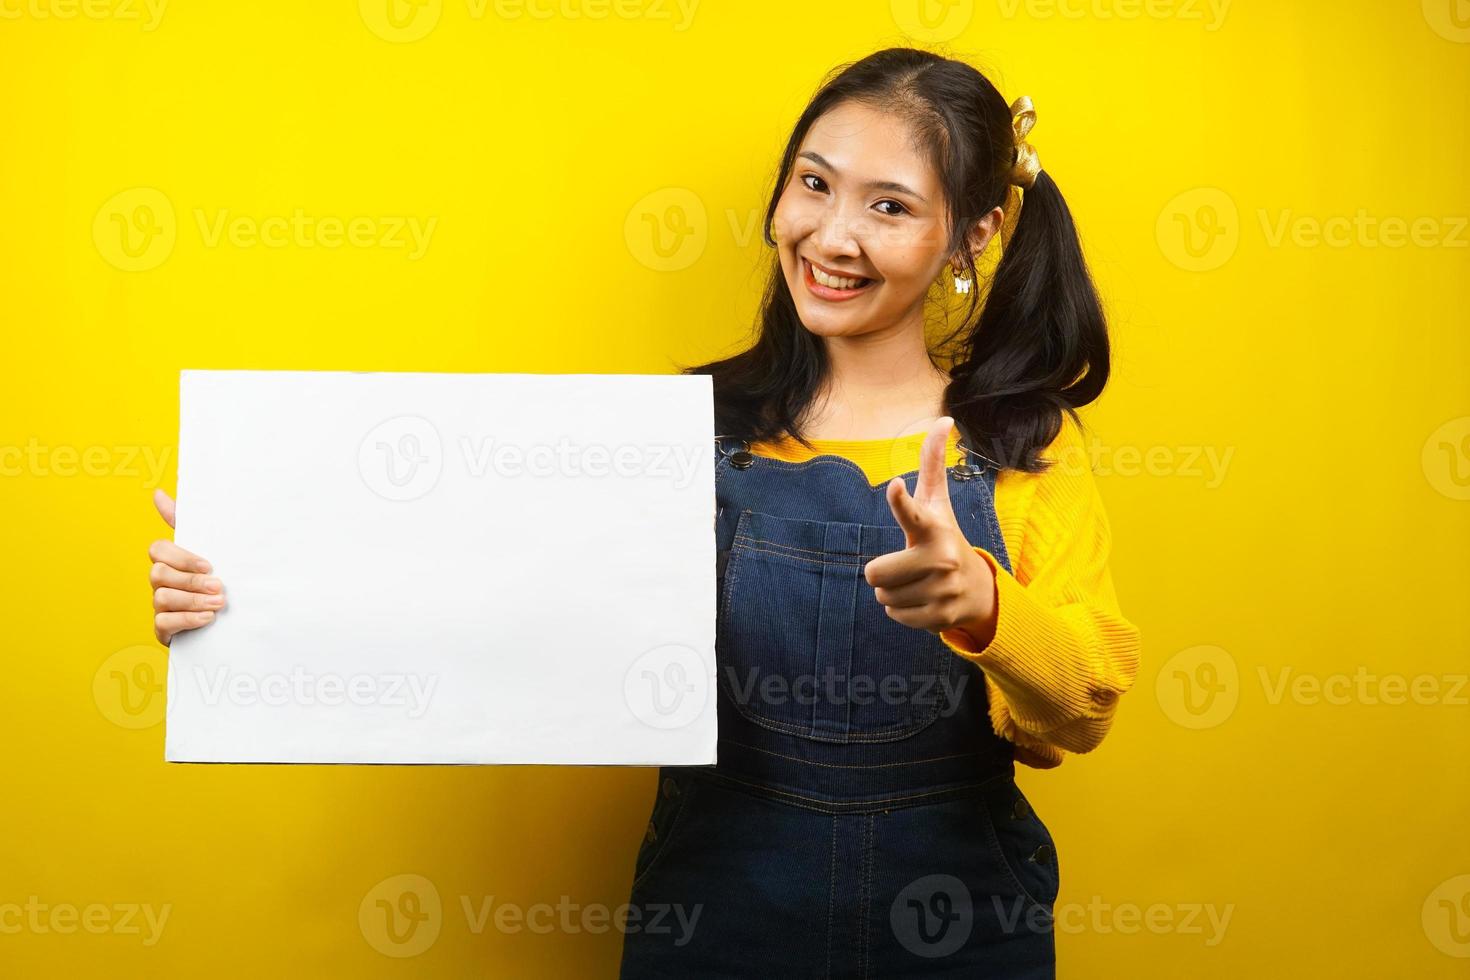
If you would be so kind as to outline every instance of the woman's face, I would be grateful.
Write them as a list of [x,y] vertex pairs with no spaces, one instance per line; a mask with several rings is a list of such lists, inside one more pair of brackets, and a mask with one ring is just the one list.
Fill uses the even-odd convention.
[[896,116],[850,101],[828,111],[812,125],[801,144],[773,217],[773,231],[786,280],[805,328],[821,337],[854,336],[920,324],[924,296],[949,258],[942,188],[928,162],[913,148],[908,127]]

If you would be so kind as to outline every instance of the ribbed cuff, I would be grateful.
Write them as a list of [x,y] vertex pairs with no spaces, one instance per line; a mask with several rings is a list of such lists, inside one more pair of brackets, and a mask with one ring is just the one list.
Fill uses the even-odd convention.
[[[1119,693],[1131,684],[1132,674],[1126,662],[1116,671],[1105,670],[1099,651],[1129,651],[1136,659],[1137,630],[1120,618],[1089,616],[1084,623],[1071,621],[1084,611],[1073,606],[1070,618],[1038,602],[1020,582],[983,548],[975,547],[994,573],[997,593],[996,630],[989,643],[980,648],[964,630],[943,631],[939,635],[950,649],[980,665],[1004,694],[1016,724],[1037,737],[1079,718],[1105,720],[1115,712]],[[1110,684],[1115,673],[1127,678]]]

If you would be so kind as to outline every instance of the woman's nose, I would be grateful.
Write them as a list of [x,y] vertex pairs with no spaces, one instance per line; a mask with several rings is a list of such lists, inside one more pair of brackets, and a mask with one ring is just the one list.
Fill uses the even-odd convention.
[[813,238],[826,255],[855,255],[860,253],[862,241],[866,238],[869,231],[868,222],[863,218],[854,216],[847,209],[834,205],[824,210]]

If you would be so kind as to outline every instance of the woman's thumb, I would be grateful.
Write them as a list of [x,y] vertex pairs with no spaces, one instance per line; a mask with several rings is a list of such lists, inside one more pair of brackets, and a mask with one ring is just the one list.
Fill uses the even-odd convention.
[[165,521],[171,528],[175,528],[176,503],[162,488],[155,488],[153,498],[155,506]]

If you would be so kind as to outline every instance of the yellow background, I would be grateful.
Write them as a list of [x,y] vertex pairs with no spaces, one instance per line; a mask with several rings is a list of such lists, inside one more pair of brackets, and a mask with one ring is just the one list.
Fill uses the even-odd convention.
[[[782,140],[826,68],[890,43],[933,42],[990,70],[1004,96],[1032,95],[1040,119],[1030,138],[1072,206],[1115,329],[1115,380],[1089,417],[1113,529],[1119,598],[1144,635],[1143,670],[1104,746],[1053,771],[1019,775],[1060,845],[1059,958],[1062,977],[1463,977],[1470,968],[1470,690],[1455,681],[1470,671],[1470,330],[1469,6],[1462,0],[1204,4],[1203,0],[818,4],[576,0],[167,4],[156,20],[139,0],[0,0],[0,250],[4,372],[0,398],[6,656],[0,904],[106,905],[170,910],[156,943],[126,928],[0,931],[0,975],[613,977],[618,933],[471,930],[461,900],[615,906],[625,900],[655,774],[634,769],[177,766],[162,763],[161,654],[151,635],[146,547],[166,529],[149,503],[152,485],[174,486],[180,368],[659,373],[731,349],[750,324],[765,262],[758,222]],[[428,881],[442,904],[414,949],[395,948],[359,909]],[[331,245],[318,236],[254,245],[248,235],[298,211],[314,220],[368,218],[360,243]],[[392,239],[390,218],[435,222],[422,255]],[[1419,699],[1384,703],[1421,675]],[[213,237],[222,217],[243,231]]]

